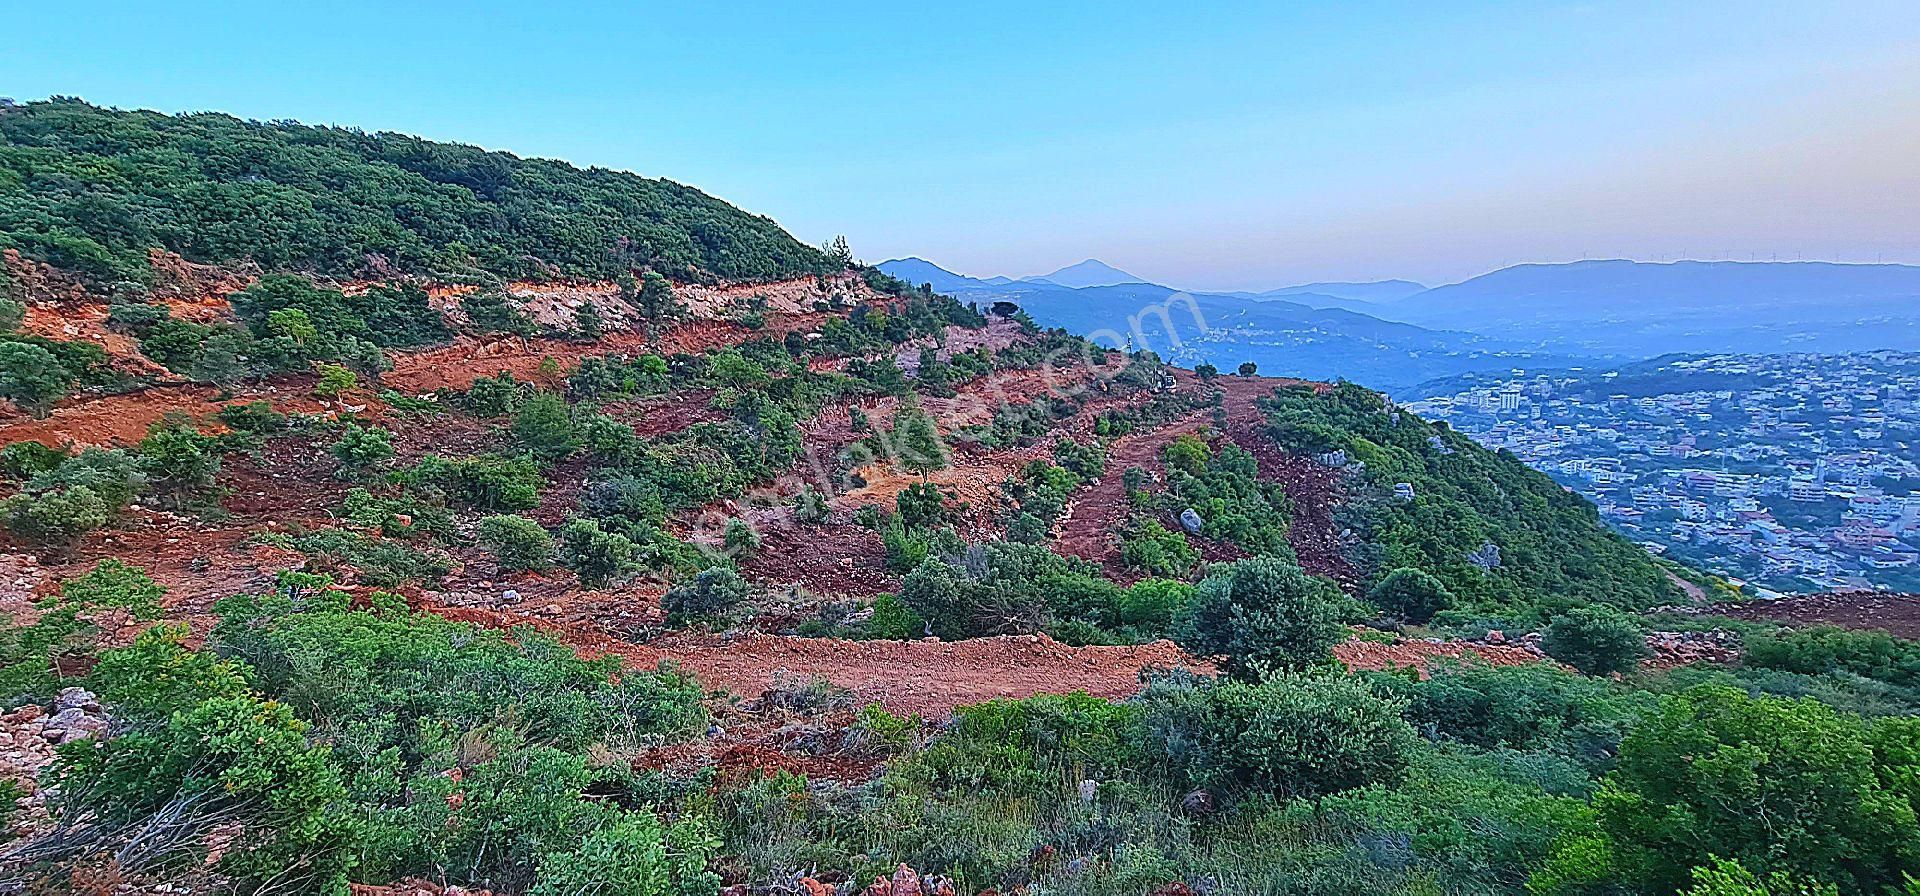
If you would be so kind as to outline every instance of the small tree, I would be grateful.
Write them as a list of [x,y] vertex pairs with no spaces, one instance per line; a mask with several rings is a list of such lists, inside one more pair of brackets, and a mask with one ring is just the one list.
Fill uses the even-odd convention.
[[1440,580],[1418,568],[1404,567],[1393,570],[1368,593],[1368,601],[1387,615],[1414,624],[1423,624],[1431,620],[1435,614],[1453,605],[1453,595]]
[[892,432],[892,446],[896,466],[907,472],[918,474],[924,483],[930,473],[943,469],[949,464],[947,450],[931,417],[918,407],[907,407],[896,414]]
[[314,388],[314,395],[330,398],[336,397],[357,386],[357,378],[352,371],[342,365],[322,363],[319,367],[319,377]]
[[1631,672],[1646,653],[1644,632],[1638,620],[1618,610],[1602,605],[1573,608],[1548,625],[1541,647],[1548,655],[1590,675]]
[[1340,620],[1347,599],[1333,582],[1306,574],[1299,566],[1274,558],[1256,558],[1230,564],[1202,581],[1178,621],[1176,641],[1201,655],[1223,657],[1223,668],[1238,679],[1255,680],[1268,671],[1304,669],[1329,663],[1332,647],[1348,635]]
[[1194,366],[1193,370],[1197,377],[1204,382],[1210,382],[1216,378],[1219,374],[1218,368],[1214,365],[1204,362]]
[[493,515],[481,519],[477,535],[494,555],[499,569],[506,571],[546,569],[551,563],[554,553],[554,541],[545,528],[535,521],[518,515]]
[[576,337],[585,341],[597,341],[603,337],[605,320],[604,316],[592,301],[586,301],[573,312],[573,326]]
[[683,315],[684,310],[669,281],[662,275],[650,271],[642,274],[634,302],[646,319],[650,338],[656,335],[664,325]]
[[1253,377],[1257,372],[1257,364],[1251,361],[1247,361],[1238,365],[1237,370],[1237,374],[1242,377]]

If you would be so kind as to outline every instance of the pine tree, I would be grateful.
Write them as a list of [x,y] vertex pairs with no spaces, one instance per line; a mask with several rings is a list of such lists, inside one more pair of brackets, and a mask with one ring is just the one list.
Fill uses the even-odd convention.
[[924,482],[930,473],[946,468],[948,461],[947,450],[931,417],[918,407],[903,408],[896,416],[892,433],[892,443],[896,465],[905,471],[919,474]]

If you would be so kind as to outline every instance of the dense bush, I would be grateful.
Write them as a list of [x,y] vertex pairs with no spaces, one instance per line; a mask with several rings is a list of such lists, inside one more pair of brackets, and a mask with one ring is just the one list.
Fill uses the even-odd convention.
[[620,670],[613,661],[583,662],[569,649],[529,630],[504,634],[410,612],[376,595],[374,610],[350,610],[348,597],[325,589],[325,579],[291,576],[274,594],[225,600],[209,643],[222,654],[246,662],[260,691],[320,724],[315,741],[328,745],[346,788],[345,818],[353,824],[359,873],[383,880],[410,875],[519,892],[533,886],[547,857],[572,851],[594,832],[633,820],[626,810],[586,796],[588,788],[623,781],[622,775],[590,766],[585,757],[593,749],[627,750],[697,728],[705,719],[698,684],[672,671]]
[[0,447],[0,474],[16,480],[25,480],[33,476],[50,471],[59,466],[70,454],[70,448],[55,449],[37,441],[21,441]]
[[438,495],[451,504],[482,510],[501,512],[530,509],[539,503],[539,490],[544,483],[537,464],[528,456],[511,457],[483,455],[450,459],[435,455],[424,458],[402,477],[409,485]]
[[81,535],[107,526],[132,499],[146,488],[147,480],[140,459],[121,449],[88,448],[59,462],[56,467],[31,475],[16,494],[0,501],[0,522],[17,535],[43,544],[65,545]]
[[1548,655],[1590,675],[1601,675],[1634,671],[1646,650],[1644,629],[1637,619],[1610,607],[1599,605],[1572,609],[1556,618],[1547,628],[1541,645]]
[[1416,624],[1423,624],[1431,620],[1435,614],[1452,606],[1453,596],[1442,581],[1417,568],[1401,568],[1393,571],[1379,581],[1367,594],[1367,601],[1387,616]]
[[678,622],[727,610],[744,600],[748,592],[747,583],[732,568],[714,567],[702,571],[689,582],[684,582],[669,589],[661,601],[671,621]]
[[1426,736],[1463,743],[1476,748],[1554,752],[1600,769],[1609,766],[1623,735],[1651,701],[1647,695],[1621,691],[1605,682],[1542,665],[1512,667],[1473,665],[1434,668],[1424,681],[1383,674],[1376,682],[1382,689],[1396,693],[1407,704],[1406,717]]
[[1230,681],[1202,684],[1163,681],[1150,686],[1139,700],[1146,730],[1145,741],[1159,758],[1194,784],[1230,793],[1258,793],[1286,797],[1311,797],[1376,784],[1393,784],[1406,772],[1417,739],[1412,728],[1400,715],[1400,705],[1370,689],[1364,681],[1339,675],[1301,676],[1279,675],[1257,683]]
[[222,463],[220,442],[216,438],[203,434],[190,423],[169,419],[153,425],[138,446],[138,466],[155,494],[171,506],[184,506],[201,498],[212,488]]
[[1115,625],[1121,589],[1100,578],[1090,563],[1065,559],[1039,546],[998,541],[970,547],[951,554],[931,553],[904,578],[900,594],[901,601],[929,622],[937,636],[950,639],[1041,631],[1060,620],[1107,626]]
[[512,425],[513,434],[523,447],[537,456],[549,460],[564,458],[579,448],[581,443],[579,434],[574,422],[571,409],[563,398],[550,392],[537,391],[519,406]]
[[154,873],[208,863],[209,836],[217,831],[229,834],[215,868],[239,884],[256,886],[304,884],[315,892],[342,890],[349,861],[350,828],[337,812],[346,792],[325,748],[308,741],[308,728],[287,706],[248,695],[216,697],[179,709],[153,730],[135,730],[107,740],[96,749],[66,753],[59,771],[60,814],[64,823],[95,826],[110,831],[148,829],[147,837],[131,836],[117,855],[121,872]]
[[578,575],[583,585],[590,587],[601,587],[622,582],[639,573],[644,567],[644,556],[642,548],[623,534],[603,530],[598,522],[588,519],[574,519],[567,522],[561,530],[561,562]]
[[395,456],[391,432],[383,427],[373,426],[362,426],[356,423],[348,423],[331,449],[333,456],[340,462],[343,472],[359,473],[374,468]]
[[1200,559],[1199,553],[1190,546],[1182,533],[1170,530],[1156,519],[1137,520],[1121,537],[1121,558],[1128,566],[1154,576],[1185,576]]
[[1844,672],[1901,686],[1920,685],[1920,643],[1895,637],[1881,631],[1854,631],[1831,626],[1814,626],[1805,628],[1788,628],[1750,633],[1744,640],[1743,663],[1749,667],[1784,670],[1804,674]]
[[1705,687],[1662,699],[1659,710],[1637,726],[1622,743],[1619,765],[1593,798],[1609,867],[1591,869],[1597,876],[1618,873],[1644,887],[1669,892],[1685,886],[1691,869],[1731,858],[1757,874],[1785,872],[1840,887],[1844,892],[1874,892],[1920,870],[1920,834],[1909,792],[1890,791],[1882,781],[1912,771],[1887,767],[1871,746],[1867,726],[1810,700],[1755,699],[1729,688]]
[[552,536],[537,521],[514,515],[494,515],[483,518],[479,523],[478,538],[494,555],[500,570],[544,570],[551,564],[554,554],[554,542]]
[[1306,574],[1297,566],[1274,558],[1257,558],[1217,567],[1199,586],[1176,622],[1177,641],[1199,655],[1220,657],[1224,669],[1238,678],[1255,679],[1269,671],[1305,669],[1329,663],[1332,647],[1348,635],[1341,623],[1348,601],[1333,582]]
[[20,342],[0,342],[0,398],[10,401],[22,409],[43,416],[56,400],[68,394],[73,384],[73,376],[52,353],[39,346]]

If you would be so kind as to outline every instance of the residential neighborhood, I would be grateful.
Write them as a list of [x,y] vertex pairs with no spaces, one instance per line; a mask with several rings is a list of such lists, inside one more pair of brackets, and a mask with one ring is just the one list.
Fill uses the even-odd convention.
[[1611,370],[1513,371],[1505,376],[1463,376],[1427,384],[1410,408],[1514,455],[1595,501],[1610,524],[1656,553],[1670,555],[1767,591],[1789,592],[1862,588],[1920,592],[1920,353],[1879,351],[1853,354],[1725,354],[1664,358]]

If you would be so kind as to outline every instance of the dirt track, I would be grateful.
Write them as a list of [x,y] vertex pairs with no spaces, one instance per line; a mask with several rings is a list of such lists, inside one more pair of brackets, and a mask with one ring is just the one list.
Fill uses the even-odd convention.
[[1830,624],[1854,629],[1881,630],[1902,638],[1920,639],[1920,594],[1893,594],[1881,592],[1856,591],[1824,594],[1799,595],[1772,600],[1762,600],[1715,606],[1713,612],[1734,618],[1781,622],[1799,625]]

